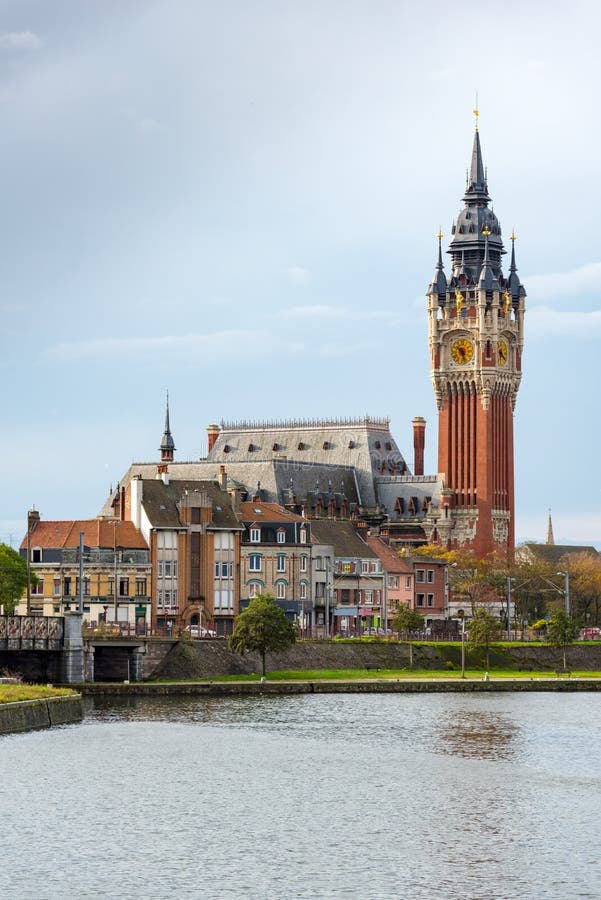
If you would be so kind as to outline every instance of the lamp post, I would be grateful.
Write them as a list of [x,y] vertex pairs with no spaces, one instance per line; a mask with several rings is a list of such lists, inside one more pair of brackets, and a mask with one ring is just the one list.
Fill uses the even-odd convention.
[[568,618],[570,615],[570,591],[569,574],[569,570],[566,566],[566,572],[558,572],[557,575],[564,577],[564,589],[565,613]]
[[511,604],[511,589],[512,583],[514,579],[508,576],[507,579],[506,600],[507,613],[507,640],[510,641],[511,639],[510,608]]
[[461,621],[461,678],[464,679],[465,677],[465,615],[463,610],[459,610],[458,615]]

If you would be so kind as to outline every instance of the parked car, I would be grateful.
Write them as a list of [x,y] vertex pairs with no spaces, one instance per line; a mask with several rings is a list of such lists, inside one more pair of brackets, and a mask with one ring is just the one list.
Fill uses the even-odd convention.
[[217,636],[215,630],[208,629],[203,627],[201,628],[197,625],[189,625],[185,627],[185,631],[189,633],[191,637],[198,638],[205,638],[209,637],[212,638]]

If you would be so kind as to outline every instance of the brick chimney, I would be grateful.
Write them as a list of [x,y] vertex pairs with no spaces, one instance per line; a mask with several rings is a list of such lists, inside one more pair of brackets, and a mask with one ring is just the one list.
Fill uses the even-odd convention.
[[208,452],[210,453],[215,444],[220,433],[220,427],[216,424],[211,424],[207,427],[208,441]]
[[424,457],[426,420],[422,416],[417,416],[412,419],[413,428],[414,450],[414,475],[419,476],[424,475]]

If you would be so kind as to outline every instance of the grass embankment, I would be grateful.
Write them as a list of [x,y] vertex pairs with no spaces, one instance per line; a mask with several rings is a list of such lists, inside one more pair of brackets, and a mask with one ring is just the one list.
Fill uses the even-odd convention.
[[[337,680],[342,681],[365,680],[415,680],[419,679],[449,681],[461,680],[461,671],[422,669],[381,670],[350,669],[339,670],[293,670],[267,672],[266,681],[328,681]],[[497,679],[530,680],[556,678],[557,674],[553,671],[519,671],[503,669],[492,669],[488,672],[490,680]],[[160,679],[156,681],[173,682],[177,681],[210,682],[259,682],[261,677],[258,673],[247,675],[236,675],[216,676],[194,679]],[[571,678],[581,678],[592,679],[601,678],[601,672],[581,671],[570,670]],[[485,672],[480,669],[465,669],[465,679],[482,680]]]
[[0,704],[33,700],[46,699],[56,697],[73,695],[75,692],[67,688],[57,688],[40,685],[14,684],[0,684]]

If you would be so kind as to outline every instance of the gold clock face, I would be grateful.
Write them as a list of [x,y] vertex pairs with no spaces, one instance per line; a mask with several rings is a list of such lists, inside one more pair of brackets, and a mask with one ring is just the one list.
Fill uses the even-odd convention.
[[497,355],[498,353],[498,362],[500,366],[505,366],[508,361],[508,350],[507,343],[503,340],[498,341]]
[[454,362],[460,365],[465,365],[471,362],[474,352],[473,344],[466,338],[456,340],[452,345],[451,350],[451,357]]

